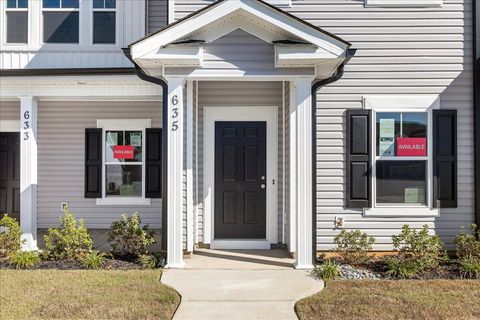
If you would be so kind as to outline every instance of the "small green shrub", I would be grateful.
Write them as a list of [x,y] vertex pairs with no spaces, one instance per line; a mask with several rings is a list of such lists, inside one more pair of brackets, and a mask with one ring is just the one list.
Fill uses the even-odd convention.
[[386,273],[389,277],[401,279],[407,279],[412,278],[419,274],[420,268],[417,262],[410,260],[403,260],[396,257],[390,257],[386,259],[387,269]]
[[115,255],[127,257],[137,257],[147,253],[147,247],[155,242],[153,231],[149,230],[147,225],[141,226],[141,220],[137,212],[135,212],[132,217],[128,217],[125,213],[121,215],[121,220],[111,223],[111,229],[108,233],[108,240],[112,248],[112,251]]
[[465,258],[469,256],[474,258],[480,261],[480,229],[474,223],[471,227],[472,233],[466,233],[463,227],[460,234],[456,236],[455,241],[457,252],[457,256],[461,259]]
[[335,262],[335,261],[328,259],[326,259],[320,264],[315,267],[313,271],[312,271],[315,276],[321,278],[326,281],[333,280],[339,277],[340,273],[339,267]]
[[17,269],[30,269],[34,267],[39,264],[41,260],[37,252],[31,251],[21,251],[19,250],[11,255],[10,258],[10,263]]
[[460,271],[460,275],[462,278],[473,279],[479,279],[480,277],[480,260],[472,256],[465,256],[458,261],[459,271]]
[[105,261],[106,255],[105,253],[96,251],[91,251],[89,252],[84,254],[82,258],[81,257],[81,262],[82,266],[88,269],[99,269],[103,267]]
[[424,225],[421,231],[412,230],[408,225],[404,225],[400,234],[392,237],[394,248],[399,251],[398,259],[405,261],[414,261],[420,270],[432,269],[438,267],[439,263],[448,259],[446,252],[442,250],[443,244],[438,235],[430,235],[428,231],[428,226]]
[[158,262],[157,257],[153,255],[149,254],[144,254],[146,255],[140,255],[137,261],[144,269],[153,269],[157,268]]
[[49,228],[47,234],[44,236],[45,246],[47,252],[47,256],[54,259],[76,259],[81,258],[82,254],[91,250],[93,245],[93,242],[85,225],[83,219],[76,220],[73,214],[70,213],[68,207],[65,207],[63,216],[59,218],[59,228]]
[[20,250],[21,246],[21,237],[22,233],[21,229],[17,220],[11,217],[6,214],[5,213],[0,221],[0,257],[6,257]]
[[336,250],[344,261],[349,264],[356,265],[364,263],[368,260],[368,251],[372,250],[375,239],[367,235],[368,234],[359,230],[351,231],[342,230],[334,239],[336,246]]

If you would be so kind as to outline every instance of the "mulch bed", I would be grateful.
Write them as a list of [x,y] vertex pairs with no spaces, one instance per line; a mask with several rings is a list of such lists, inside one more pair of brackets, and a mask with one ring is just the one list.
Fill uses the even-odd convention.
[[[59,260],[57,261],[54,260],[50,261],[43,261],[33,268],[31,269],[43,269],[66,270],[77,270],[86,269],[79,261],[75,260]],[[102,269],[113,270],[133,270],[142,269],[142,266],[136,263],[117,259],[106,258]],[[9,263],[7,259],[0,259],[0,269],[14,269],[14,266]]]

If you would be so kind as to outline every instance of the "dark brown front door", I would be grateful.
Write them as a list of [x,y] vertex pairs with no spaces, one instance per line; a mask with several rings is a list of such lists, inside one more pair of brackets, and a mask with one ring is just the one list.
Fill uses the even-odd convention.
[[216,122],[215,127],[215,220],[214,234],[216,239],[266,239],[266,122]]
[[20,154],[19,133],[0,133],[0,215],[7,213],[19,221],[20,211]]

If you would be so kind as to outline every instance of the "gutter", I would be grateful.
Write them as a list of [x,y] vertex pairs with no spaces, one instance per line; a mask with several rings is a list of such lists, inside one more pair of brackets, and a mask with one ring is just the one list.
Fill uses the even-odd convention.
[[124,55],[133,63],[135,73],[140,79],[162,86],[162,125],[163,129],[162,134],[162,226],[161,241],[162,239],[161,247],[165,252],[167,249],[167,199],[168,183],[167,185],[168,163],[167,161],[168,157],[168,139],[167,134],[163,131],[168,129],[168,84],[164,79],[151,76],[145,73],[132,58],[130,51],[130,48],[122,48]]
[[321,88],[331,83],[338,81],[343,75],[345,66],[355,54],[357,50],[348,48],[347,51],[346,58],[331,77],[317,81],[312,84],[311,94],[312,98],[312,230],[312,246],[313,264],[317,261],[317,226],[316,220],[317,216],[316,203],[317,199],[316,194],[317,174],[316,176],[317,163],[316,143],[317,137],[316,131],[317,103],[317,91]]
[[475,217],[475,223],[480,227],[480,43],[477,38],[480,36],[480,3],[477,3],[477,0],[472,1],[473,5],[473,50],[473,103],[474,125],[474,187]]

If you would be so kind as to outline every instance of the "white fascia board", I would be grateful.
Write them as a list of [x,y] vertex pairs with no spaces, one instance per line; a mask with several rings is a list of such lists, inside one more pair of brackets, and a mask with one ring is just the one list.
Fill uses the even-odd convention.
[[273,24],[302,39],[325,49],[337,55],[341,55],[348,48],[347,44],[326,34],[312,28],[300,22],[255,1],[243,0],[239,0],[240,6],[243,9],[258,18]]
[[365,6],[368,7],[424,7],[439,7],[443,6],[443,0],[365,0]]
[[269,7],[256,1],[246,0],[239,0],[237,1],[225,1],[198,15],[184,21],[176,25],[146,39],[136,44],[132,45],[131,50],[133,59],[137,59],[157,48],[164,46],[195,31],[238,10],[249,13],[253,19],[257,19],[265,21],[274,25],[302,39],[325,49],[337,55],[341,55],[347,48],[347,44],[326,34],[312,28],[281,13],[276,11]]
[[325,63],[339,57],[321,48],[316,48],[310,45],[275,45],[275,63],[276,67],[295,67],[314,66],[318,64]]
[[155,60],[155,62],[161,65],[168,66],[184,67],[193,66],[202,66],[203,62],[203,45],[196,45],[192,46],[186,45],[172,45],[154,51],[138,59],[138,61],[145,60]]

